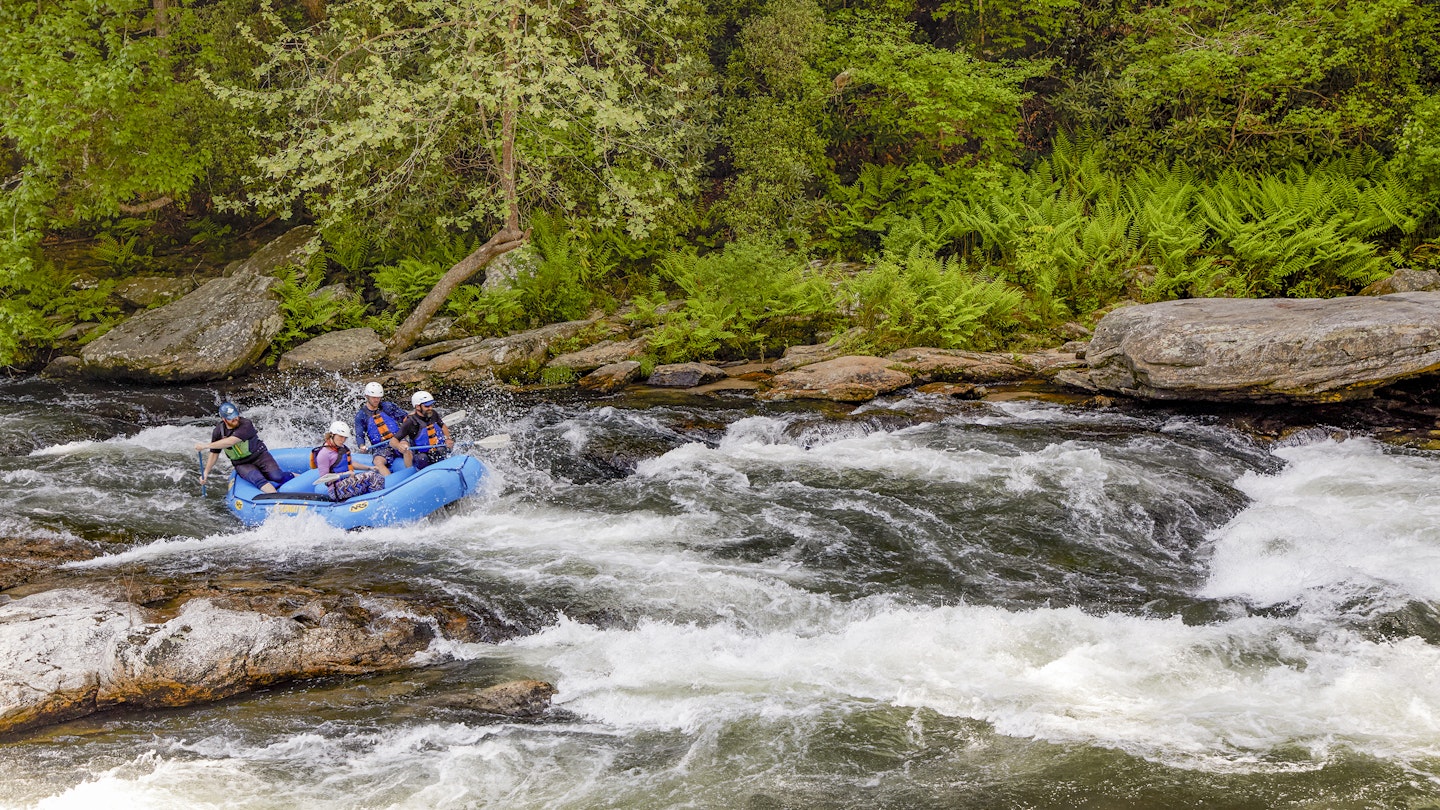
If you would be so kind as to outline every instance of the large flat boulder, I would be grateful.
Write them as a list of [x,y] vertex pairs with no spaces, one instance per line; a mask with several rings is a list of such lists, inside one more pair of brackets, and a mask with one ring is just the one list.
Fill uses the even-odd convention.
[[290,231],[259,250],[251,258],[231,266],[226,277],[214,279],[179,300],[135,315],[89,344],[81,353],[82,373],[92,377],[147,382],[182,382],[220,380],[241,372],[258,362],[284,324],[279,301],[272,291],[278,280],[268,273],[286,264],[303,262],[315,246],[315,229],[303,227]]
[[0,605],[0,733],[12,732],[119,707],[135,708],[180,706],[220,699],[258,687],[295,679],[397,670],[414,666],[413,655],[429,646],[435,630],[424,618],[405,614],[394,605],[349,600],[345,610],[326,611],[310,606],[290,618],[224,607],[209,599],[194,599],[184,604],[177,615],[166,620],[138,607],[82,588],[48,591]]
[[1197,299],[1127,307],[1108,313],[1098,325],[1086,352],[1090,381],[1101,390],[1154,400],[1194,400],[1269,403],[1288,402],[1332,402],[1369,397],[1378,388],[1405,378],[1440,371],[1440,292],[1412,292],[1384,296],[1289,300]]
[[276,366],[280,372],[346,372],[367,370],[377,365],[385,355],[385,346],[373,329],[364,327],[337,331],[323,334],[300,345],[283,355]]
[[644,354],[648,346],[648,340],[644,336],[625,341],[605,340],[580,350],[563,354],[551,359],[546,365],[550,367],[564,367],[582,374],[610,365],[632,360]]
[[540,368],[548,354],[549,347],[553,342],[573,337],[594,324],[595,319],[553,324],[508,336],[485,339],[474,343],[463,343],[460,347],[429,359],[404,362],[396,369],[420,379],[437,379],[456,384],[479,384],[495,379],[508,379]]
[[912,383],[912,375],[892,368],[894,360],[867,356],[847,356],[808,365],[777,375],[773,380],[770,390],[761,392],[760,398],[775,401],[799,399],[815,399],[848,402],[864,402]]
[[1034,375],[1034,369],[1019,362],[1016,357],[1006,354],[922,347],[900,349],[887,356],[890,367],[910,375],[918,382],[952,382],[987,383],[1022,380]]
[[727,378],[724,370],[706,363],[690,362],[684,363],[660,365],[655,367],[647,379],[647,384],[658,387],[683,388],[691,388],[715,382]]

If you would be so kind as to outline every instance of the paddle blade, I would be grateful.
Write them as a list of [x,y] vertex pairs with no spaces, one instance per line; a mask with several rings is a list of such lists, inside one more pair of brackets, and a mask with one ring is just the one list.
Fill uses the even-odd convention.
[[316,483],[327,485],[351,474],[347,472],[345,473],[331,473],[320,476],[316,479]]
[[492,435],[476,441],[473,445],[482,449],[491,450],[500,449],[509,445],[511,441],[510,433],[501,433]]
[[464,410],[460,410],[443,416],[443,422],[448,427],[452,427],[463,423],[469,416],[468,411]]

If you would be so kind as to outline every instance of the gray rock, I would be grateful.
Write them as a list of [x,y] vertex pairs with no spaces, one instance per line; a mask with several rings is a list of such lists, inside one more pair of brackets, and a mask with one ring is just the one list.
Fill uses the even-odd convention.
[[1053,349],[1027,353],[1015,358],[1016,363],[1021,367],[1033,371],[1035,375],[1043,377],[1053,377],[1062,370],[1085,369],[1088,365],[1073,352],[1062,349]]
[[118,707],[178,706],[220,699],[261,686],[292,679],[402,669],[414,665],[412,656],[433,641],[434,629],[422,619],[402,617],[396,606],[376,603],[372,612],[356,608],[354,617],[332,611],[315,627],[292,619],[221,607],[208,599],[191,599],[169,621],[153,621],[144,609],[85,590],[63,589],[43,592],[0,605],[0,733],[24,729]]
[[978,352],[920,347],[899,350],[886,356],[892,367],[911,375],[919,382],[967,382],[978,383],[1016,381],[1029,378],[1035,373],[1033,366],[1027,366],[1016,357],[1008,354]]
[[83,363],[79,357],[71,356],[62,356],[54,359],[41,370],[40,376],[49,379],[66,379],[81,376],[83,368]]
[[1377,296],[1397,293],[1440,290],[1440,271],[1420,271],[1402,267],[1388,277],[1375,282],[1361,290],[1359,294],[1366,296]]
[[143,276],[126,279],[117,283],[112,293],[130,308],[144,309],[168,303],[181,297],[195,289],[195,284],[190,279],[165,276]]
[[243,275],[247,274],[267,276],[280,267],[293,264],[303,265],[319,247],[318,230],[311,226],[297,226],[258,249],[248,258],[228,264],[224,272],[224,276]]
[[456,328],[456,318],[449,316],[436,316],[431,318],[417,338],[417,343],[424,345],[435,344],[443,341],[459,339],[466,336]]
[[709,364],[690,362],[686,363],[661,365],[654,368],[647,380],[647,384],[659,387],[690,388],[714,382],[726,378],[725,371]]
[[304,226],[279,237],[245,261],[232,264],[225,277],[211,280],[181,299],[158,308],[142,311],[87,345],[81,355],[86,376],[145,382],[174,382],[220,380],[254,366],[284,325],[279,302],[271,290],[277,280],[267,273],[286,264],[303,262],[316,245],[314,229]]
[[771,370],[776,373],[781,373],[789,371],[808,365],[834,359],[843,355],[844,351],[839,347],[826,344],[787,346],[781,358],[771,364]]
[[385,346],[373,329],[366,327],[331,332],[321,335],[296,347],[282,356],[277,365],[279,371],[349,372],[367,370],[376,366],[385,354]]
[[459,350],[479,343],[487,339],[486,338],[474,336],[441,341],[413,348],[401,354],[397,360],[401,363],[424,360]]
[[891,368],[893,360],[866,356],[847,356],[806,366],[777,375],[772,382],[772,388],[759,394],[760,398],[770,400],[817,399],[847,402],[863,402],[910,384],[913,380],[909,374]]
[[627,360],[617,363],[609,364],[596,369],[581,379],[578,384],[581,388],[607,393],[618,390],[639,379],[641,372],[641,363],[631,360]]
[[257,362],[284,325],[278,299],[270,292],[277,279],[246,274],[214,279],[177,302],[139,313],[87,345],[81,355],[88,376],[147,382],[169,382],[218,380],[246,370]]
[[522,251],[511,251],[500,256],[491,261],[486,267],[482,287],[485,292],[492,292],[507,289],[513,286],[524,262]]
[[852,344],[866,333],[862,327],[854,327],[841,334],[834,336],[822,343],[810,345],[787,346],[781,358],[771,364],[771,372],[782,373],[802,366],[834,359],[845,355],[846,351],[844,347]]
[[485,339],[462,347],[417,364],[403,366],[406,371],[459,384],[479,384],[495,378],[507,379],[540,367],[547,355],[551,342],[573,337],[594,323],[593,319],[555,324],[503,337]]
[[1197,299],[1128,307],[1111,312],[1099,323],[1087,351],[1091,380],[1100,390],[1149,399],[1264,402],[1334,402],[1372,396],[1375,389],[1405,378],[1440,371],[1440,292],[1416,292],[1373,297],[1289,300]]
[[984,386],[968,383],[933,382],[921,385],[916,388],[916,392],[962,399],[981,399],[989,392]]
[[549,708],[552,697],[558,692],[552,684],[536,680],[518,680],[503,683],[470,693],[459,695],[447,695],[440,699],[433,701],[432,705],[509,717],[533,717],[542,713]]
[[1076,388],[1093,393],[1098,392],[1099,388],[1092,382],[1087,372],[1066,369],[1059,372],[1053,378],[1053,382],[1067,387]]
[[582,374],[609,365],[631,360],[645,353],[648,347],[648,340],[642,336],[631,340],[621,341],[605,340],[581,350],[560,355],[547,362],[547,367],[565,367]]

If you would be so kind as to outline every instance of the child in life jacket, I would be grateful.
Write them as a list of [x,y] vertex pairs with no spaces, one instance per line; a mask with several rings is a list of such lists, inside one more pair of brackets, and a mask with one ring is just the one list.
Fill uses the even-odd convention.
[[330,497],[338,501],[384,488],[384,478],[374,467],[355,460],[346,444],[350,436],[350,428],[338,420],[332,424],[325,435],[322,445],[312,449],[310,467],[321,471],[321,474],[361,471],[338,479],[327,485]]

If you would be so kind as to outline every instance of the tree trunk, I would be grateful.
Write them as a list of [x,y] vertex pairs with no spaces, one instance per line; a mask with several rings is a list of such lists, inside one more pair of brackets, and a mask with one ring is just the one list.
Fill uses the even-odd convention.
[[312,24],[318,23],[324,20],[326,13],[326,4],[325,0],[301,0],[300,4],[302,8],[307,21]]
[[153,6],[155,33],[162,43],[159,48],[159,56],[168,56],[168,45],[164,43],[169,33],[169,20],[168,16],[169,0],[153,0]]
[[523,245],[529,237],[529,231],[522,232],[517,228],[506,227],[447,271],[399,328],[387,343],[387,352],[392,362],[401,354],[413,345],[421,331],[455,289],[498,257]]
[[[521,231],[517,188],[515,150],[515,126],[516,108],[513,101],[507,101],[502,113],[500,182],[506,205],[506,221],[504,227],[489,240],[447,271],[391,338],[387,344],[387,353],[392,363],[413,344],[430,319],[455,289],[496,258],[523,245],[529,239],[529,230]],[[512,9],[509,27],[513,36],[519,25],[519,5]],[[513,69],[513,56],[506,54],[506,69]]]

